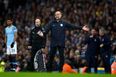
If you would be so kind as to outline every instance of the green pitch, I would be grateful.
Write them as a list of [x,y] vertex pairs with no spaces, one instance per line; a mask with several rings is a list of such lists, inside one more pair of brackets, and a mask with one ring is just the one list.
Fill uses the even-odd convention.
[[11,72],[3,72],[5,73],[0,73],[0,77],[116,77],[116,75],[106,74],[69,74],[55,73],[45,73],[31,72],[17,72],[19,73]]

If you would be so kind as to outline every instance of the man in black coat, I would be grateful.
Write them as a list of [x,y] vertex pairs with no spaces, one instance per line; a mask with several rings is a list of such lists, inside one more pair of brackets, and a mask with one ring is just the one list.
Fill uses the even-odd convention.
[[31,30],[29,41],[29,45],[28,48],[31,49],[31,61],[29,65],[31,66],[29,66],[31,71],[34,71],[35,70],[34,65],[34,61],[35,55],[36,55],[38,50],[43,49],[44,49],[46,41],[45,34],[43,34],[44,30],[41,25],[41,20],[38,18],[36,18],[35,21],[35,25],[34,29]]
[[100,40],[98,34],[98,30],[95,28],[94,27],[91,31],[91,34],[90,35],[86,37],[84,42],[87,46],[87,51],[85,52],[85,56],[88,66],[88,72],[91,72],[92,67],[96,73],[97,71],[97,65],[98,67],[97,62],[97,58],[99,50]]
[[82,29],[88,31],[89,29],[85,26],[83,27],[79,26],[75,26],[68,23],[62,20],[62,15],[61,11],[56,11],[55,14],[55,19],[48,23],[45,27],[45,30],[47,34],[50,30],[51,32],[51,42],[49,55],[48,66],[48,71],[52,71],[52,65],[54,58],[55,55],[58,49],[59,53],[60,59],[59,68],[60,73],[62,71],[62,67],[64,63],[64,55],[65,41],[65,31],[71,29],[80,29],[81,30]]
[[110,73],[110,64],[111,50],[111,41],[109,36],[105,34],[105,30],[106,29],[102,28],[99,30],[100,40],[100,55],[103,62],[104,68],[105,66],[105,71],[106,73]]

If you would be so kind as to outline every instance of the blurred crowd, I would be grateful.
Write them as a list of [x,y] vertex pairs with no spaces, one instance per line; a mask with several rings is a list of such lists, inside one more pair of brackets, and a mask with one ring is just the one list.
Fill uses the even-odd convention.
[[[9,62],[6,55],[4,54],[5,52],[5,48],[2,48],[3,42],[3,34],[4,34],[3,30],[6,26],[6,24],[5,20],[9,15],[13,17],[14,25],[17,27],[18,31],[18,50],[17,59],[19,62],[22,71],[28,71],[28,64],[30,60],[30,53],[31,51],[27,49],[29,38],[29,34],[31,30],[34,26],[34,18],[36,17],[40,17],[42,20],[42,25],[45,26],[50,20],[54,18],[54,12],[57,10],[61,10],[63,14],[63,19],[75,25],[79,25],[82,26],[85,24],[86,24],[91,28],[95,27],[99,28],[104,27],[108,33],[106,34],[110,36],[112,43],[112,52],[111,52],[113,56],[116,56],[116,4],[115,0],[0,0],[0,58],[4,57],[2,58],[5,60],[7,69],[10,67]],[[65,51],[65,58],[68,58],[71,62],[72,66],[75,68],[77,68],[85,66],[84,54],[86,50],[86,45],[82,44],[83,39],[84,41],[85,36],[90,34],[79,30],[74,30],[72,31],[66,31],[66,39],[65,46],[66,44]],[[46,59],[49,51],[50,39],[49,33],[47,36],[47,40],[45,49]],[[58,55],[56,55],[54,60],[54,70],[57,70],[59,61]],[[47,58],[46,61],[47,63]]]

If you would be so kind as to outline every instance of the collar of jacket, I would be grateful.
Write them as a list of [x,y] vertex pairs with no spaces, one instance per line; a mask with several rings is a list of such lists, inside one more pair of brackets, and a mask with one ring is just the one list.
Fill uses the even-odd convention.
[[37,26],[34,27],[37,29],[41,29],[41,26],[37,27]]

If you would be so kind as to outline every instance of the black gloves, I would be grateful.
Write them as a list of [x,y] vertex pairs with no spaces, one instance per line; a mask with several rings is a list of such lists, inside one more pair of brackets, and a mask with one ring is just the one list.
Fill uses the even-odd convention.
[[11,48],[15,47],[14,46],[14,43],[16,42],[12,42],[11,44]]

